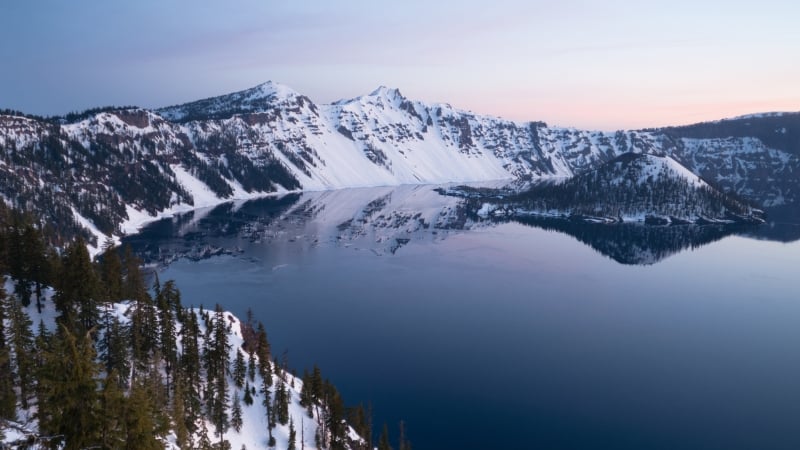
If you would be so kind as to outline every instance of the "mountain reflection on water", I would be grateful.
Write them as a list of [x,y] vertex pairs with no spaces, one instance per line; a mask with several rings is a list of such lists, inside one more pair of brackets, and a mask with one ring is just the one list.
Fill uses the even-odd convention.
[[[181,258],[197,260],[224,254],[236,255],[249,245],[269,244],[275,246],[300,243],[305,246],[331,245],[369,250],[377,255],[393,254],[410,242],[431,242],[444,239],[454,233],[495,226],[509,219],[482,218],[477,215],[475,202],[466,199],[440,195],[435,190],[438,186],[407,186],[367,188],[293,194],[241,202],[229,202],[213,208],[200,209],[155,222],[145,227],[142,232],[124,239],[147,263],[165,265]],[[512,219],[522,224],[568,235],[620,264],[639,265],[654,264],[676,253],[708,244],[732,235],[786,242],[800,240],[800,227],[793,219],[792,208],[785,208],[768,214],[768,223],[763,225],[704,225],[652,226],[640,224],[602,224],[556,218],[532,217]]]

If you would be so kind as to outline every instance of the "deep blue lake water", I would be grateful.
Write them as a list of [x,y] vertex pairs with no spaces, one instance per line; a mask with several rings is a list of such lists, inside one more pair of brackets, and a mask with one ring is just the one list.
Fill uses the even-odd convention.
[[372,402],[376,433],[385,421],[393,430],[402,418],[415,449],[799,449],[800,440],[800,242],[767,241],[782,225],[743,230],[664,229],[665,237],[639,227],[624,231],[557,229],[518,223],[482,223],[465,216],[457,199],[440,197],[428,187],[402,187],[317,193],[224,206],[153,224],[130,241],[141,254],[172,262],[159,273],[162,280],[176,279],[186,304],[220,305],[243,317],[249,307],[266,326],[275,353],[288,350],[290,365],[301,370],[316,363],[350,403]]

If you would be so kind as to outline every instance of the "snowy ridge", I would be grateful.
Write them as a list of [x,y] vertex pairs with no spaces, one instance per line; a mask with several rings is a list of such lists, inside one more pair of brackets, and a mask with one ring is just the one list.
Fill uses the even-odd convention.
[[191,103],[163,108],[156,112],[170,121],[180,122],[196,114],[202,114],[208,116],[223,114],[250,112],[252,113],[262,111],[288,99],[300,96],[297,92],[285,85],[271,81],[267,81],[255,87],[226,95],[199,100]]

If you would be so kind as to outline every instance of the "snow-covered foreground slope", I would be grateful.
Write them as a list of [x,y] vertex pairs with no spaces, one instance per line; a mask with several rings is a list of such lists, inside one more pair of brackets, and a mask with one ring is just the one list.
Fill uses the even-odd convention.
[[290,191],[328,190],[355,187],[568,177],[587,172],[618,156],[629,152],[671,156],[680,164],[709,181],[765,207],[791,203],[800,198],[800,149],[797,144],[800,133],[800,113],[758,115],[684,127],[633,131],[602,132],[550,127],[541,122],[516,122],[460,110],[448,104],[430,104],[405,98],[399,90],[381,87],[367,95],[321,105],[286,86],[271,81],[250,89],[153,111],[136,108],[99,110],[68,118],[50,119],[0,114],[0,192],[10,204],[39,213],[43,221],[58,224],[67,236],[93,223],[96,248],[106,236],[134,232],[143,222],[189,209],[229,200]]
[[[260,371],[256,369],[253,380],[246,378],[247,385],[254,388],[254,401],[252,405],[241,403],[243,424],[238,432],[231,426],[223,436],[230,444],[230,449],[289,449],[290,426],[277,423],[271,434],[275,439],[275,446],[268,446],[267,411],[263,403],[263,393],[259,390],[263,383]],[[290,399],[288,412],[296,434],[294,448],[316,449],[315,436],[323,432],[325,407],[307,408],[300,405],[301,392],[303,388],[302,380],[288,372],[278,368],[274,362],[270,362],[272,376],[271,395],[273,401],[279,382],[286,388]],[[35,404],[28,409],[18,409],[16,422],[0,421],[0,434],[5,435],[0,441],[1,449],[44,448],[44,441],[39,438]],[[242,351],[247,361],[247,354],[243,332],[247,326],[230,312],[222,312],[227,330],[229,347],[228,358],[232,368],[238,351]],[[24,310],[31,320],[34,334],[40,322],[53,334],[56,326],[52,300],[55,291],[47,287],[44,292],[44,310],[39,314],[34,302]],[[132,302],[107,304],[102,310],[111,317],[118,319],[123,327],[131,326]],[[185,311],[196,316],[199,327],[199,348],[205,348],[205,341],[209,339],[204,314],[214,316],[214,311],[193,308]],[[202,441],[202,430],[207,430],[207,439],[213,443],[220,442],[213,423],[206,421],[191,438],[195,445]],[[240,399],[244,397],[243,388],[237,388],[233,378],[233,368],[227,374],[227,398],[232,400],[236,394]],[[180,450],[174,432],[170,432],[163,442],[165,449]],[[348,427],[349,440],[359,443],[365,442],[352,428]],[[6,292],[14,292],[13,282],[9,280],[4,283]],[[182,323],[175,320],[175,334],[181,336]],[[104,329],[96,341],[103,342]],[[254,355],[255,364],[260,364],[258,356]],[[178,351],[182,353],[183,349],[178,341]]]

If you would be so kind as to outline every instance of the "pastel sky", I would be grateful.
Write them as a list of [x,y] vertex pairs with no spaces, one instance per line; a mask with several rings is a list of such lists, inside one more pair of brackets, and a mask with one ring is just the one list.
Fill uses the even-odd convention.
[[596,129],[633,128],[687,123],[765,111],[800,111],[800,2],[795,0],[549,1],[528,0],[389,1],[323,0],[283,1],[260,0],[218,1],[141,0],[122,2],[104,0],[62,1],[7,0],[0,3],[0,106],[43,115],[59,114],[101,105],[164,106],[240,90],[271,79],[288,85],[319,103],[366,94],[381,84],[399,88],[407,97],[428,102],[448,102],[459,108],[520,120],[543,120],[551,124]]

